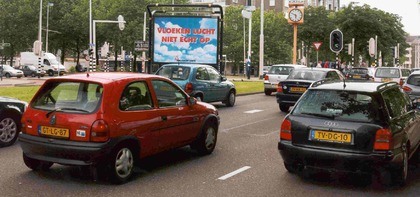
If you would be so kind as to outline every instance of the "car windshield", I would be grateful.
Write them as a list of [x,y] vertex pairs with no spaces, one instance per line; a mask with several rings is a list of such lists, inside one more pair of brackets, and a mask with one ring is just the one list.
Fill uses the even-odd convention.
[[302,97],[295,107],[292,112],[293,115],[306,115],[336,119],[354,121],[371,122],[378,119],[378,105],[371,95],[364,93],[339,90],[308,90]]
[[12,66],[6,65],[2,65],[4,70],[14,70],[14,68],[10,67]]
[[173,80],[184,80],[188,79],[190,71],[190,69],[189,67],[181,66],[165,66],[158,70],[156,74],[162,76],[169,78]]
[[420,86],[420,75],[412,75],[408,78],[407,83],[408,84],[416,86]]
[[379,68],[376,70],[375,77],[386,78],[400,78],[400,76],[399,69],[395,68]]
[[268,73],[271,74],[287,75],[291,74],[290,73],[293,69],[293,67],[289,66],[272,66],[269,71]]
[[354,68],[352,69],[351,69],[350,73],[355,74],[368,74],[368,69],[362,68]]
[[39,94],[34,98],[32,106],[34,108],[46,110],[65,111],[69,111],[77,113],[91,113],[97,109],[101,102],[103,89],[101,85],[93,83],[81,82],[51,82],[47,84],[40,90],[41,94]]
[[320,80],[324,78],[326,74],[326,72],[314,70],[309,69],[307,70],[293,70],[290,74],[287,79],[292,79],[309,80],[316,80],[314,81]]

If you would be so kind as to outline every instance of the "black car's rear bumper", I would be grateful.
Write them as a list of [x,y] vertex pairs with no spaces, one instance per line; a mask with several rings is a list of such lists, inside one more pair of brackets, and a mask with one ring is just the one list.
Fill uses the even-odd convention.
[[19,139],[23,152],[27,157],[39,160],[62,164],[67,165],[92,165],[100,162],[108,156],[111,151],[114,144],[115,144],[115,140],[111,140],[107,142],[102,143],[82,142],[78,142],[55,139],[46,138],[28,135],[26,134],[20,134]]
[[290,104],[294,105],[299,99],[301,96],[301,94],[285,94],[281,92],[278,92],[277,91],[276,96],[277,103],[282,104]]
[[[280,141],[278,144],[278,148],[284,162],[288,164],[294,164],[304,166],[308,168],[312,168],[325,170],[342,172],[361,173],[371,173],[382,168],[396,167],[400,163],[402,162],[402,153],[397,151],[392,152],[390,151],[386,152],[366,154],[342,152],[318,149],[298,146],[293,145],[290,141]],[[394,153],[398,152],[398,154]]]

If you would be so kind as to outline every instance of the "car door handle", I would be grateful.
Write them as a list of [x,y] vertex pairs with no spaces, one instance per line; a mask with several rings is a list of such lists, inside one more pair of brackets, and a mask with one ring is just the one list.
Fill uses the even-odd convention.
[[167,121],[167,116],[161,116],[161,120],[163,121]]

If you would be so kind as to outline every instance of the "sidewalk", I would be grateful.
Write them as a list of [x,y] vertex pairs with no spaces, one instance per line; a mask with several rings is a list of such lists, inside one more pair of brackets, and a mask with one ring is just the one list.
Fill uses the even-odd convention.
[[10,78],[6,78],[2,77],[4,78],[0,81],[0,87],[4,87],[23,86],[33,86],[42,85],[49,77],[44,77],[40,78],[34,77],[30,77],[14,78],[16,77]]

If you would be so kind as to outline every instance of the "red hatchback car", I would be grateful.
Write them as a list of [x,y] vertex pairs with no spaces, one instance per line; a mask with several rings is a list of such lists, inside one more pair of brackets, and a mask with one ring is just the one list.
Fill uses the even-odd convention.
[[212,105],[200,102],[187,94],[169,79],[155,75],[151,75],[127,73],[90,73],[73,75],[48,79],[35,95],[22,117],[22,133],[19,138],[23,152],[24,163],[32,170],[47,170],[55,163],[66,165],[91,166],[108,174],[112,182],[123,183],[132,176],[134,164],[140,159],[166,150],[189,145],[201,154],[211,154],[216,145],[218,128],[220,123],[217,109]]

